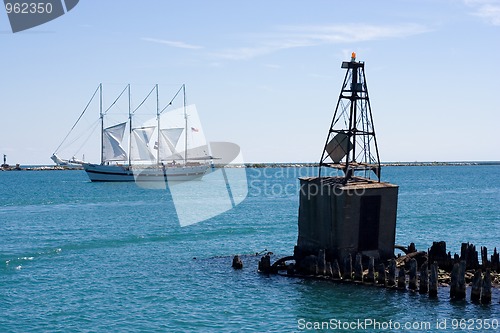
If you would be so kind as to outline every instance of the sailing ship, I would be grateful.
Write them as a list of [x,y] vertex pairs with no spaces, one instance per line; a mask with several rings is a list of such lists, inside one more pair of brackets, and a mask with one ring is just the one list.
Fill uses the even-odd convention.
[[[185,85],[182,85],[167,106],[160,110],[158,92],[158,85],[154,86],[144,100],[135,110],[131,110],[130,103],[130,84],[126,87],[108,109],[103,111],[102,94],[102,84],[100,84],[91,99],[92,100],[99,91],[99,99],[101,139],[101,161],[97,164],[81,161],[74,158],[65,160],[57,156],[57,150],[61,147],[62,143],[50,158],[57,164],[81,164],[92,182],[112,182],[155,181],[169,182],[188,181],[202,178],[209,169],[209,162],[212,158],[209,153],[207,145],[200,126],[189,126],[188,120],[192,117],[197,118],[195,105],[186,105]],[[104,118],[107,112],[123,94],[126,89],[128,93],[129,101],[128,121],[104,127]],[[133,122],[135,112],[154,91],[156,92],[156,117],[136,126]],[[182,91],[183,97],[183,107],[172,111],[165,112]],[[198,141],[190,145],[188,141],[189,134],[198,133]],[[128,149],[125,148],[125,135],[128,127]],[[86,108],[66,137],[67,138],[85,112]],[[163,124],[177,118],[177,124]],[[183,119],[183,123],[180,127],[179,119]],[[183,135],[184,141],[180,140]]]

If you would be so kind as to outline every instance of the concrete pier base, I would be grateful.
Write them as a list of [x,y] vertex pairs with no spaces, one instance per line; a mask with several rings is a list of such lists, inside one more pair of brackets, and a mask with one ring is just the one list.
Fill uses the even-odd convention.
[[354,258],[358,253],[367,258],[374,257],[377,262],[393,258],[394,252],[398,190],[398,186],[391,184],[363,178],[355,177],[344,184],[344,177],[309,177],[300,179],[300,201],[298,225],[298,239],[294,255],[298,260],[312,254],[317,255],[319,250],[325,249],[326,260],[331,262],[335,259],[340,261],[350,255]]

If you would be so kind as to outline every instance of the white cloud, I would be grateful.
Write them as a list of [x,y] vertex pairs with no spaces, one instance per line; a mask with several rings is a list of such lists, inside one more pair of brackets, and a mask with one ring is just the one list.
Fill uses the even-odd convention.
[[203,47],[201,46],[189,44],[179,41],[173,41],[158,39],[154,38],[142,37],[144,38],[140,38],[145,41],[163,44],[173,47],[179,48],[190,49],[202,49]]
[[265,64],[264,67],[272,69],[281,69],[282,67],[281,65],[273,64]]
[[302,26],[288,26],[282,27],[276,32],[271,34],[255,36],[259,40],[254,47],[244,47],[228,49],[212,54],[220,58],[238,60],[248,59],[272,53],[280,50],[321,45],[326,44],[352,43],[365,41],[396,38],[403,38],[431,31],[422,25],[414,24],[406,24],[382,26],[365,24],[348,24],[346,25]]
[[219,52],[211,53],[215,56],[219,58],[237,60],[249,59],[270,53],[274,51],[272,47],[256,46],[258,47],[244,47],[224,50]]
[[349,24],[347,25],[334,25],[320,26],[298,27],[289,27],[284,29],[296,33],[296,37],[300,38],[304,41],[315,44],[334,43],[346,43],[393,38],[402,38],[430,31],[423,26],[415,24],[408,24],[381,26],[377,25],[359,24]]
[[481,18],[488,23],[496,26],[500,26],[500,0],[464,0],[465,4],[475,9],[472,14]]

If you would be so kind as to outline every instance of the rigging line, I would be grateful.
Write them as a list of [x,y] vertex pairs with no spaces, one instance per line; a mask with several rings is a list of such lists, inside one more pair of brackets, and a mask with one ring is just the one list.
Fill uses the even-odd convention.
[[89,134],[82,144],[73,155],[74,156],[78,154],[89,140],[93,134],[96,130],[98,126],[96,126],[94,125],[98,123],[98,119],[94,124],[92,131]]
[[[91,131],[92,133],[95,131],[96,125],[99,121],[99,119],[96,119],[90,126],[81,132],[83,133],[87,133],[87,131],[93,130]],[[81,139],[81,138],[79,135],[73,139],[74,140],[70,142],[64,147],[68,147],[70,146]]]
[[151,94],[156,88],[156,87],[155,85],[145,98],[131,113],[134,114],[135,112],[136,111],[142,106],[149,97]]
[[100,87],[98,86],[91,98],[87,104],[83,111],[80,115],[77,120],[72,127],[65,137],[61,143],[57,148],[54,153],[57,152],[71,133],[79,121],[86,111],[90,104],[94,98]]
[[162,111],[164,111],[171,105],[172,105],[173,102],[177,96],[181,91],[182,90],[184,85],[182,85],[171,100],[159,113],[160,114],[164,112]]
[[103,113],[104,116],[107,112],[108,111],[114,106],[119,99],[127,89],[128,85],[127,85],[115,100]]

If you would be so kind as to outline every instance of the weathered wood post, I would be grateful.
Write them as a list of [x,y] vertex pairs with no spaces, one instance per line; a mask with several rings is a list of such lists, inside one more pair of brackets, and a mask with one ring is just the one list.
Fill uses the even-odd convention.
[[417,252],[415,244],[412,241],[408,247],[408,254],[411,253]]
[[476,269],[479,267],[478,254],[476,250],[476,247],[472,244],[466,243],[462,243],[461,249],[460,260],[462,260],[466,261],[466,268],[472,269]]
[[420,274],[419,293],[422,294],[426,294],[429,290],[429,281],[428,266],[426,261],[420,268]]
[[491,269],[497,272],[500,272],[500,255],[497,251],[496,247],[495,246],[494,251],[491,257]]
[[484,275],[483,280],[481,291],[481,303],[483,304],[487,304],[491,303],[492,284],[490,272],[490,269],[486,269],[486,271]]
[[389,269],[388,273],[389,273],[387,285],[390,287],[392,287],[396,285],[396,263],[395,259],[391,259],[389,265]]
[[378,267],[378,271],[377,284],[384,286],[386,285],[386,275],[385,266],[382,262]]
[[356,256],[354,270],[354,281],[358,281],[363,282],[363,272],[362,259],[362,255],[358,253]]
[[258,265],[258,268],[259,272],[268,273],[269,273],[271,268],[271,264],[270,255],[268,254],[261,258],[261,259]]
[[451,270],[453,263],[451,259],[451,253],[446,253],[446,242],[441,241],[439,242],[433,242],[432,247],[428,251],[428,262],[431,263],[437,262],[439,266],[446,270]]
[[345,257],[344,262],[344,268],[343,279],[346,280],[352,280],[352,258],[350,253],[349,255]]
[[453,268],[451,274],[450,293],[450,298],[454,299],[457,293],[458,285],[458,277],[460,268],[458,263],[453,264]]
[[406,288],[406,276],[405,272],[404,267],[402,267],[399,269],[398,276],[398,283],[397,285],[398,289],[403,290],[407,289]]
[[429,279],[429,297],[437,297],[438,293],[438,264],[435,260],[431,265],[431,267]]
[[412,290],[417,290],[417,262],[415,258],[413,258],[410,260],[409,279],[409,289]]
[[478,302],[480,301],[482,282],[482,273],[481,269],[479,269],[475,271],[475,272],[472,283],[471,296],[471,301],[474,302]]
[[326,264],[325,251],[324,249],[320,249],[318,252],[317,267],[317,275],[322,275],[323,277],[326,273]]
[[[465,299],[466,297],[466,287],[465,278],[466,268],[467,262],[464,260],[462,260],[459,265],[459,272],[457,284],[457,288],[455,297],[458,299]],[[473,258],[471,262],[474,262]]]
[[373,283],[375,282],[375,262],[374,257],[369,257],[369,259],[368,272],[364,282]]
[[237,269],[242,269],[243,267],[243,263],[239,256],[237,255],[236,254],[233,258],[232,263],[232,268]]
[[334,280],[340,280],[341,278],[341,274],[339,264],[337,259],[335,259],[332,266],[332,276]]
[[326,265],[325,274],[327,277],[331,277],[333,276],[332,267],[331,263],[330,262],[326,262]]
[[487,251],[487,247],[481,247],[481,252],[482,268],[485,269],[490,267],[490,263],[489,263]]

